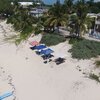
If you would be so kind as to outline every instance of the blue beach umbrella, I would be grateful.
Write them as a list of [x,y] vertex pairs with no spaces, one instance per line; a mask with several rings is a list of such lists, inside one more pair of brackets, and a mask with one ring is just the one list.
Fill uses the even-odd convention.
[[49,48],[45,50],[41,50],[41,52],[40,53],[44,55],[48,55],[54,52],[54,51]]
[[33,48],[39,50],[46,48],[46,46],[44,45],[40,45]]

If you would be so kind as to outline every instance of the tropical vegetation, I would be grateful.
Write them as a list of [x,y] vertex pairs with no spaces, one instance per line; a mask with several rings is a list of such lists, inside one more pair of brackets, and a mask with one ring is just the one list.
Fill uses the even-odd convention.
[[[59,26],[63,26],[66,25],[68,18],[67,19],[67,14],[64,10],[62,5],[61,5],[59,0],[57,0],[56,4],[55,4],[49,9],[48,13],[48,17],[46,21],[45,20],[45,25],[50,27],[54,27],[52,28],[54,29],[57,28],[59,33]],[[53,31],[54,31],[55,30],[53,30]]]
[[56,45],[62,42],[66,41],[66,39],[62,36],[58,35],[55,33],[56,34],[52,33],[48,33],[50,34],[44,34],[40,42],[43,43],[44,43],[48,46]]
[[[34,18],[30,15],[29,14],[28,9],[22,9],[24,8],[17,3],[15,3],[14,5],[13,3],[13,8],[14,6],[13,11],[14,13],[11,15],[10,16],[7,21],[7,23],[11,23],[13,26],[16,32],[17,31],[21,33],[19,34],[18,34],[17,38],[16,43],[20,43],[23,39],[24,40],[30,36],[33,30],[33,25],[32,25],[34,22]],[[19,35],[19,39],[18,37]]]
[[100,55],[100,42],[98,42],[90,40],[82,39],[82,40],[74,42],[71,49],[68,51],[72,53],[72,57],[74,58],[81,59],[89,59],[93,57],[98,57],[96,56]]
[[96,67],[99,68],[100,66],[100,60],[96,60],[95,63]]
[[[66,28],[70,31],[70,35],[78,38],[82,38],[83,36],[92,26],[93,19],[92,19],[88,16],[87,15],[88,12],[92,12],[91,8],[92,9],[95,9],[96,7],[94,4],[93,0],[91,0],[87,2],[84,0],[79,0],[76,2],[73,1],[75,0],[65,0],[63,5],[60,2],[60,0],[57,0],[57,1],[54,5],[50,6],[47,12],[42,15],[44,16],[38,17],[38,18],[31,15],[30,13],[30,9],[31,7],[35,7],[37,6],[36,4],[38,3],[33,2],[33,6],[24,8],[20,5],[19,6],[18,0],[13,0],[13,4],[11,4],[12,0],[0,0],[0,14],[1,16],[6,14],[7,18],[7,23],[11,23],[16,31],[20,32],[19,33],[16,41],[19,43],[23,40],[25,40],[33,33],[38,34],[42,31],[46,32],[47,33],[54,33],[55,35],[56,31],[59,35],[60,31],[60,26],[68,27]],[[99,9],[99,4],[96,5],[98,5],[97,8]],[[32,1],[30,0],[26,0],[27,1]],[[20,1],[24,1],[24,0],[20,0]]]
[[90,27],[91,29],[92,23],[92,17],[91,19],[88,15],[87,17],[88,10],[88,6],[89,7],[85,1],[83,0],[78,1],[75,5],[75,9],[76,9],[74,14],[71,15],[70,20],[70,24],[69,22],[70,26],[70,31],[72,36],[73,34],[77,36],[78,37],[82,37],[83,34],[87,32]]
[[11,0],[0,0],[0,19],[2,17],[3,18],[8,17],[8,14],[9,16],[12,12]]
[[95,74],[96,73],[90,73],[89,76],[89,78],[94,80],[100,83],[100,76]]

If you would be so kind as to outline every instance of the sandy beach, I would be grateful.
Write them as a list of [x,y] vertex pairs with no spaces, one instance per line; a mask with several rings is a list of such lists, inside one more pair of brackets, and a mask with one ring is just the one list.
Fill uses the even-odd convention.
[[[71,55],[68,51],[71,47],[72,46],[68,44],[68,41],[61,43],[56,46],[49,47],[54,50],[54,55],[56,56],[60,54],[60,55],[64,55],[66,59],[66,62],[60,65],[56,65],[54,62],[50,62],[46,64],[43,63],[43,59],[33,51],[28,47],[30,47],[29,42],[24,43],[18,46],[18,47],[13,43],[5,42],[4,40],[5,36],[7,36],[14,33],[14,31],[11,27],[11,25],[7,25],[5,21],[1,21],[0,24],[0,67],[2,67],[0,70],[0,95],[1,95],[7,91],[14,91],[14,97],[9,97],[4,100],[100,100],[100,83],[97,82],[88,78],[88,73],[95,69],[95,65],[93,64],[95,60],[93,58],[89,60],[82,60],[72,59]],[[41,39],[41,35],[33,37],[28,40],[30,41],[35,40],[39,41]],[[12,78],[11,82],[14,86],[15,89],[13,90],[12,86],[8,84],[9,82],[9,74]],[[6,71],[2,75],[2,70]]]

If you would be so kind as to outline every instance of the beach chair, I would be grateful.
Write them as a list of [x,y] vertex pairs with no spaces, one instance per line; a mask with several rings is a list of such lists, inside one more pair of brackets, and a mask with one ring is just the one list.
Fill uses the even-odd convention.
[[[43,60],[49,59],[55,56],[51,54],[47,54],[49,55],[44,55],[40,56],[44,59]],[[50,59],[50,61],[51,61],[51,60]]]
[[55,59],[55,63],[58,65],[65,62],[65,58],[58,57],[60,58]]
[[0,96],[0,100],[2,100],[14,94],[11,92],[7,92],[9,93],[6,93]]

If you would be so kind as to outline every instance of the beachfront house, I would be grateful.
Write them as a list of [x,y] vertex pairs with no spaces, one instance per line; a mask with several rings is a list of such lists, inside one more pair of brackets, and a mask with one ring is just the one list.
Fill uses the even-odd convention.
[[18,2],[23,8],[27,8],[28,6],[32,6],[33,4],[33,2]]
[[39,6],[42,4],[39,2],[34,1],[32,2],[17,2],[22,6],[24,7],[22,8],[27,8],[28,6],[32,6],[33,4],[34,3]]
[[[41,3],[37,2],[36,1],[37,7],[33,8],[31,7],[30,9],[30,13],[32,16],[39,17],[43,15],[43,13],[47,11],[47,9],[43,8],[41,5]],[[33,2],[19,2],[20,5],[24,7],[22,8],[28,8],[26,7],[31,6],[33,5]]]
[[89,32],[90,36],[94,37],[95,38],[100,39],[100,13],[98,14],[93,13],[89,13],[88,16],[91,16],[89,17],[94,18],[94,22],[91,24],[93,24]]
[[98,15],[97,13],[97,18],[95,22],[95,31],[99,33],[100,35],[100,12]]
[[32,16],[39,17],[43,15],[43,13],[47,12],[47,9],[43,8],[39,7],[41,8],[38,7],[36,8],[31,8],[30,13]]

